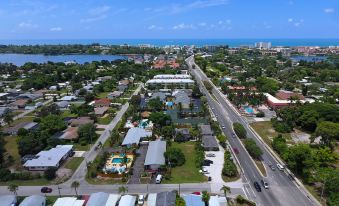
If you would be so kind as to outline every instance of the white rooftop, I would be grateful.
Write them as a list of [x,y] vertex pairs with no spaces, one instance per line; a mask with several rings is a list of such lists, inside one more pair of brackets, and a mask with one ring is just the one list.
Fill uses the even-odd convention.
[[162,83],[194,83],[194,81],[190,79],[153,79],[149,80],[145,83],[147,84]]
[[61,197],[63,198],[58,198],[54,204],[53,206],[83,206],[83,205],[85,201],[86,200],[77,200],[77,198],[75,197]]
[[72,150],[73,146],[74,145],[57,145],[56,147],[51,149],[47,151],[42,151],[37,154],[38,158],[26,161],[26,162],[24,165],[24,167],[53,167],[57,166],[61,159],[68,153]]
[[179,74],[171,75],[173,74],[163,74],[159,75],[156,75],[152,78],[155,79],[190,79],[192,78],[191,75]]

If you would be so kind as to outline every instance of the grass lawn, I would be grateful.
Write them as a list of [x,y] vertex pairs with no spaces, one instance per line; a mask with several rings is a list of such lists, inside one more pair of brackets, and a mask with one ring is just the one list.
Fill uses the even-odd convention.
[[64,110],[66,111],[63,111],[61,116],[63,117],[61,118],[73,118],[77,117],[77,114],[72,114],[69,110]]
[[101,118],[97,118],[97,123],[100,124],[107,125],[112,121],[114,117],[109,116],[111,115],[106,115],[106,117]]
[[237,175],[233,177],[229,177],[222,175],[222,178],[224,182],[232,182],[238,180],[240,177],[238,173]]
[[199,169],[195,167],[195,161],[194,142],[190,142],[180,143],[173,142],[171,146],[171,147],[180,148],[184,154],[186,160],[184,165],[173,168],[172,167],[171,174],[172,178],[169,180],[164,180],[163,183],[171,183],[175,184],[180,183],[196,183],[203,182],[207,181],[207,177],[199,173]]
[[12,165],[16,169],[21,169],[22,167],[21,162],[21,158],[18,151],[17,138],[19,137],[13,136],[6,136],[5,138],[4,136],[5,144],[5,148],[8,154],[12,156],[14,161]]
[[0,182],[0,185],[5,185],[14,184],[22,186],[31,186],[48,185],[52,183],[44,178],[39,178],[41,179],[25,180],[16,180],[4,182]]
[[[273,138],[277,136],[278,136],[279,133],[274,130],[270,121],[264,121],[262,122],[256,122],[251,124],[251,126],[262,138],[266,143],[268,145],[271,147],[271,143]],[[287,141],[288,144],[290,139],[291,141],[291,137],[290,133],[282,133],[282,135]]]
[[98,96],[96,97],[101,98],[107,98],[107,95],[111,92],[102,92],[96,95]]
[[88,151],[90,149],[90,145],[89,144],[85,145],[81,145],[80,143],[74,143],[73,145],[75,146],[73,147],[74,151]]
[[267,176],[267,174],[264,166],[262,162],[258,160],[253,159],[256,165],[264,176]]
[[[17,119],[12,122],[10,126],[14,126],[13,125],[24,122],[31,122],[33,121],[35,117],[31,116],[24,116],[24,117]],[[7,125],[5,125],[4,128],[8,128],[9,126]]]
[[84,159],[84,157],[72,157],[65,165],[64,167],[68,169],[70,169],[74,172],[77,169]]

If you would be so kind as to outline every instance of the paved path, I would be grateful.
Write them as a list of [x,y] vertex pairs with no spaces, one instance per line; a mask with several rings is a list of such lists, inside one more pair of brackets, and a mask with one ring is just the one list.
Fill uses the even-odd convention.
[[144,171],[144,164],[147,151],[148,147],[148,144],[141,144],[138,150],[139,150],[140,155],[136,157],[135,164],[134,162],[133,169],[133,174],[130,179],[128,183],[129,184],[140,184],[140,177],[141,175]]

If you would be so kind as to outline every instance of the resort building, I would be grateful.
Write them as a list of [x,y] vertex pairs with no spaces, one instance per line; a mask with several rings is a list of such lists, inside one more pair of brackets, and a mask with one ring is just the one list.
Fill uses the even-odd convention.
[[46,170],[51,167],[58,168],[63,161],[67,159],[73,150],[73,145],[59,145],[47,151],[42,151],[35,155],[35,158],[26,161],[23,166],[27,169],[33,171],[42,171]]
[[191,75],[179,74],[171,75],[173,74],[163,74],[159,75],[156,75],[152,78],[155,79],[192,79],[192,76]]
[[146,82],[146,86],[153,87],[157,87],[170,88],[168,87],[183,88],[190,87],[194,85],[194,81],[192,80],[190,75],[184,75],[178,74],[180,75],[155,75],[153,79],[149,80]]
[[268,93],[264,93],[267,99],[267,105],[272,108],[274,109],[288,106],[292,105],[298,102],[303,104],[303,103],[307,102],[311,103],[315,101],[312,99],[308,99],[304,98],[304,96],[300,94],[288,91],[281,90],[277,92],[275,96],[272,95]]
[[157,170],[159,169],[161,165],[165,165],[165,159],[164,154],[166,151],[166,141],[162,141],[158,140],[156,141],[150,141],[146,155],[145,162],[144,164],[146,171],[147,169],[152,170]]

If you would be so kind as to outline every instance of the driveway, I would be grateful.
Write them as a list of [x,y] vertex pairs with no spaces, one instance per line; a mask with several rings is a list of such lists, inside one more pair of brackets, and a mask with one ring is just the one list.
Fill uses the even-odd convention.
[[206,151],[205,154],[215,154],[215,157],[205,157],[205,159],[212,160],[213,162],[214,163],[209,165],[211,166],[204,166],[204,169],[205,167],[208,171],[210,173],[205,175],[208,176],[212,177],[212,181],[209,182],[212,183],[224,183],[223,179],[222,178],[222,172],[224,160],[224,150],[219,144],[219,151]]
[[135,162],[133,166],[133,174],[130,179],[128,183],[129,184],[140,184],[140,177],[141,175],[144,171],[144,163],[148,147],[148,144],[140,144],[140,146],[138,150],[139,155],[136,158]]

